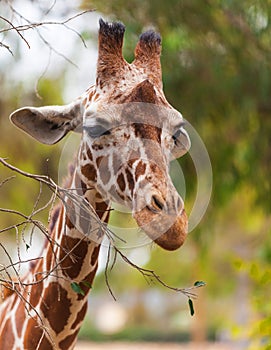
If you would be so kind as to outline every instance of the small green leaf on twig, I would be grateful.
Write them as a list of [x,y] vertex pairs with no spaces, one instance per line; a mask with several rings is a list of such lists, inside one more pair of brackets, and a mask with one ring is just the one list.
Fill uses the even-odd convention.
[[195,287],[201,287],[206,285],[207,284],[203,281],[196,281],[194,284]]
[[191,300],[189,297],[188,302],[191,316],[193,316],[195,312],[194,309],[192,298]]
[[82,284],[89,288],[92,288],[92,286],[90,282],[88,281],[82,281]]
[[71,285],[71,287],[75,293],[80,294],[84,296],[85,294],[85,293],[77,282],[72,282]]

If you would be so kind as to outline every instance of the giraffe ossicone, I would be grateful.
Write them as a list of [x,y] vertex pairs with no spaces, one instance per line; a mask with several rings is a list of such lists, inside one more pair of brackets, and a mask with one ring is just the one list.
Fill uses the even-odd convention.
[[[70,171],[70,178],[68,186],[79,199],[76,205],[67,195],[52,216],[50,227],[51,240],[44,244],[44,257],[31,267],[31,271],[19,284],[15,285],[16,292],[9,296],[0,307],[0,348],[9,350],[36,349],[42,350],[59,349],[73,349],[87,308],[87,295],[97,270],[99,250],[102,239],[99,222],[94,219],[95,215],[103,223],[108,223],[111,201],[117,202],[130,208],[135,219],[141,229],[155,242],[164,249],[175,250],[183,244],[187,234],[188,224],[183,200],[176,190],[169,175],[169,164],[171,159],[181,156],[189,150],[190,144],[189,136],[184,128],[184,118],[167,102],[162,89],[162,77],[160,61],[161,47],[161,39],[159,34],[149,30],[141,35],[135,49],[135,59],[131,64],[127,63],[122,54],[123,39],[125,28],[121,23],[107,23],[100,19],[98,56],[96,84],[88,89],[85,94],[66,106],[24,107],[11,114],[10,119],[18,127],[39,141],[49,145],[58,142],[70,131],[82,133],[77,159]],[[71,286],[75,282],[85,292],[81,295],[77,295]],[[52,273],[54,266],[58,266],[57,273]]]

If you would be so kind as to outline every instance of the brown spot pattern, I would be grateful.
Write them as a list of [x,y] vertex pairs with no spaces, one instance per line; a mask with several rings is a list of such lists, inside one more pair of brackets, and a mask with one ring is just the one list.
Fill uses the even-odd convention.
[[69,214],[66,215],[66,224],[69,229],[73,229],[75,227],[73,223],[75,219],[75,215],[72,215],[72,213],[70,210]]
[[85,277],[81,283],[79,283],[80,287],[83,291],[85,295],[79,294],[77,296],[77,300],[81,300],[85,298],[85,296],[89,291],[90,288],[84,283],[82,282],[87,282],[92,286],[94,278],[95,277],[98,266],[98,264],[96,264],[96,265],[90,273]]
[[97,214],[99,217],[100,218],[101,218],[106,210],[108,210],[108,204],[105,202],[99,202],[95,204],[97,205],[96,206],[95,210]]
[[96,246],[93,251],[91,258],[91,264],[92,266],[97,262],[99,254],[100,249],[100,245],[98,246]]
[[87,185],[82,181],[81,180],[81,185],[82,193],[85,194],[87,190]]
[[[23,322],[24,322],[26,316],[25,307],[23,303],[20,303],[16,312],[15,319],[16,317],[16,326],[17,332],[19,337],[21,337],[22,331]],[[30,302],[31,304],[31,301]]]
[[139,176],[144,175],[146,170],[146,164],[144,162],[140,161],[137,166],[136,169],[135,173],[135,177],[136,181],[138,180]]
[[148,81],[149,80],[144,80],[144,81],[137,85],[127,97],[125,97],[125,102],[142,102],[154,104],[157,104],[158,100],[153,84]]
[[81,167],[81,171],[84,176],[90,181],[96,181],[97,175],[95,167],[91,164],[89,164],[91,163],[87,164]]
[[47,253],[46,256],[46,270],[49,271],[51,270],[52,258],[53,253],[52,250],[52,246],[48,243]]
[[137,158],[133,158],[129,159],[127,163],[128,167],[130,167],[132,169],[133,168],[133,164],[139,159]]
[[75,188],[77,189],[77,193],[81,195],[83,194],[84,195],[87,189],[87,188],[86,184],[82,181],[77,173],[76,172],[75,179]]
[[56,333],[60,333],[64,328],[68,321],[70,314],[71,301],[68,297],[67,291],[57,282],[51,282],[45,292],[41,305],[41,309],[44,315],[47,319],[51,327]]
[[[88,245],[86,241],[83,241],[77,238],[73,238],[69,236],[64,236],[61,241],[61,245],[63,248],[60,253],[60,260],[64,260],[61,262],[61,266],[64,275],[71,278],[71,279],[75,279],[79,274],[81,270],[86,255],[88,250]],[[73,249],[72,253],[72,257],[66,254]]]
[[125,200],[125,196],[120,192],[118,190],[116,191],[119,197],[123,200]]
[[60,212],[60,206],[56,206],[58,207],[55,207],[51,216],[50,222],[49,225],[49,231],[51,234],[53,230],[54,230],[56,222]]
[[117,181],[119,187],[122,192],[125,190],[125,181],[124,176],[121,172],[118,176]]
[[13,347],[15,339],[13,334],[12,327],[10,319],[8,319],[3,329],[2,334],[5,335],[1,337],[0,340],[0,349],[10,349]]
[[132,194],[133,194],[134,186],[134,181],[132,173],[128,170],[130,169],[126,169],[126,174],[129,188]]
[[143,139],[149,139],[158,142],[160,145],[161,141],[161,132],[162,132],[161,128],[159,128],[153,125],[144,124],[140,123],[134,123],[133,125],[135,132],[135,136],[140,138]]
[[29,319],[24,337],[24,348],[28,350],[36,350],[38,345],[40,341],[41,338],[42,340],[38,349],[41,350],[53,350],[53,346],[52,345],[47,338],[46,339],[45,333],[39,326],[36,320],[37,319]]
[[81,154],[81,160],[86,161],[87,159],[87,157],[85,153],[83,151]]
[[85,303],[84,303],[80,311],[79,311],[75,320],[71,327],[71,329],[75,329],[79,323],[80,324],[82,322],[85,316],[87,310],[87,306],[88,306],[87,302]]
[[[41,296],[43,288],[43,282],[41,281],[39,281],[39,283],[32,286],[31,290],[30,299],[30,303],[32,307],[36,307],[40,301]],[[37,278],[36,278],[37,280],[41,279],[41,275]],[[50,269],[47,270],[50,271]]]
[[0,285],[0,303],[7,299],[10,296],[15,292],[12,286],[12,283],[8,282],[1,282]]
[[93,161],[93,158],[92,153],[89,147],[87,146],[86,145],[87,155],[89,160],[92,161]]
[[76,331],[72,334],[68,336],[63,340],[59,343],[59,349],[62,350],[70,349],[70,347],[73,343],[75,339],[77,336],[79,330]]

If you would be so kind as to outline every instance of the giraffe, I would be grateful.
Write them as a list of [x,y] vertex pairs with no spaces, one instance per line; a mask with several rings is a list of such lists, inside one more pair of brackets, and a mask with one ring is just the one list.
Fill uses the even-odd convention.
[[[188,223],[183,200],[174,187],[169,175],[169,163],[172,158],[181,156],[189,150],[190,144],[189,136],[184,128],[184,121],[181,114],[168,103],[163,92],[160,58],[161,50],[161,36],[152,30],[142,33],[135,48],[135,57],[132,63],[128,63],[123,57],[122,50],[125,27],[121,22],[106,23],[100,18],[96,83],[81,96],[66,106],[25,107],[13,112],[10,117],[13,123],[38,141],[48,145],[57,143],[70,131],[80,132],[82,136],[75,162],[70,166],[67,187],[79,200],[77,207],[69,196],[64,196],[53,212],[49,226],[50,239],[45,242],[41,259],[30,265],[29,271],[19,284],[7,284],[4,288],[8,292],[4,301],[0,306],[0,349],[11,350],[49,350],[54,349],[67,350],[74,349],[79,331],[87,310],[87,299],[97,270],[99,252],[103,236],[100,225],[108,222],[112,201],[123,204],[130,208],[137,223],[152,240],[166,250],[174,250],[182,246],[186,237]],[[72,283],[76,283],[84,293],[75,292]]]

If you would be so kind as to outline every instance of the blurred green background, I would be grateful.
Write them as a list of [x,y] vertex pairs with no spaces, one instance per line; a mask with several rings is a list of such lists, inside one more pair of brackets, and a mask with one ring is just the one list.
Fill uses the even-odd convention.
[[[13,55],[2,45],[0,49],[0,143],[1,157],[8,157],[11,163],[27,171],[51,175],[57,182],[59,159],[65,140],[53,147],[41,146],[10,125],[8,115],[17,108],[28,105],[64,104],[79,95],[94,81],[97,44],[97,23],[100,16],[106,19],[122,21],[126,26],[124,54],[128,61],[132,61],[134,48],[139,34],[147,28],[154,27],[161,33],[163,40],[162,62],[164,90],[169,102],[190,122],[200,135],[209,153],[213,171],[213,191],[208,210],[200,224],[190,233],[186,243],[178,252],[170,253],[153,246],[139,252],[126,252],[138,263],[155,270],[168,284],[179,287],[189,286],[197,280],[204,280],[208,285],[198,292],[199,297],[195,304],[196,315],[190,317],[186,298],[153,284],[148,284],[138,273],[119,260],[109,276],[118,301],[113,303],[106,286],[102,269],[96,280],[87,318],[81,336],[96,339],[116,339],[197,340],[212,339],[230,341],[245,349],[271,349],[271,267],[271,231],[270,227],[271,191],[270,187],[271,157],[271,0],[207,0],[201,1],[191,0],[145,1],[141,0],[89,1],[57,1],[47,5],[42,1],[0,1],[1,16],[15,20],[17,26],[24,23],[24,18],[14,14],[11,6],[30,20],[61,20],[87,9],[95,9],[95,12],[85,14],[68,23],[68,28],[48,24],[37,33],[33,30],[21,32],[30,45],[30,50],[15,31],[2,31],[11,26],[0,18],[1,43],[9,47]],[[39,192],[39,186],[30,180],[18,176],[0,187],[0,207],[17,209],[27,214],[31,212]],[[187,187],[187,205],[190,206],[197,186],[192,161],[186,156],[180,160]],[[98,321],[104,304],[121,320],[117,330],[103,328]],[[11,245],[17,253],[15,232],[0,233],[0,242]],[[13,224],[18,219],[0,211],[1,229]],[[0,166],[0,183],[12,174]],[[113,223],[123,222],[125,214],[112,218]],[[46,224],[48,215],[46,211],[40,216]],[[50,196],[44,189],[44,204]],[[86,49],[78,34],[85,39]],[[77,33],[69,29],[74,27]]]

